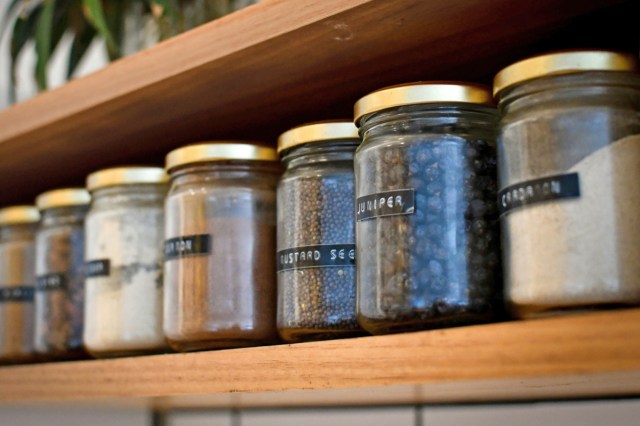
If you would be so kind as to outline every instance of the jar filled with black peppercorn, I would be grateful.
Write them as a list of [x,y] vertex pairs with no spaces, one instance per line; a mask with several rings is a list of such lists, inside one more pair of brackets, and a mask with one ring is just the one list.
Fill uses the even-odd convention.
[[278,238],[277,251],[278,287],[278,330],[284,341],[295,342],[345,337],[363,334],[356,318],[354,187],[353,156],[360,141],[356,127],[350,122],[324,122],[309,124],[291,129],[279,137],[278,149],[286,168],[278,187]]
[[9,363],[28,362],[34,360],[33,341],[33,300],[35,280],[34,273],[34,241],[37,224],[40,218],[37,208],[33,206],[12,206],[0,210],[0,363]]
[[364,140],[355,157],[358,306],[358,320],[365,329],[375,334],[380,334],[488,321],[494,317],[501,307],[498,219],[496,197],[496,171],[495,130],[497,118],[490,91],[483,87],[465,83],[437,82],[420,82],[381,89],[362,98],[355,105],[356,123]]
[[188,146],[174,150],[167,157],[167,166],[171,179],[171,188],[166,201],[165,240],[164,252],[165,258],[164,274],[165,280],[164,334],[173,348],[181,351],[248,346],[274,342],[277,338],[276,323],[276,276],[274,256],[276,245],[276,189],[281,170],[275,149],[245,142],[213,142]]
[[82,188],[70,188],[50,191],[42,194],[35,201],[43,216],[36,236],[35,261],[36,285],[34,299],[35,322],[34,337],[34,348],[37,353],[49,359],[69,359],[87,357],[82,340],[84,317],[84,220],[89,208],[90,198],[89,192]]

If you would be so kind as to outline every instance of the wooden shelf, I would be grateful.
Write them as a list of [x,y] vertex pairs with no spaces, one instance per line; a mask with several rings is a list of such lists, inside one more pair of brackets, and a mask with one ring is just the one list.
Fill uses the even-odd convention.
[[97,400],[109,403],[154,405],[158,407],[213,406],[235,407],[401,403],[432,403],[528,400],[640,395],[640,308],[536,320],[512,322],[402,334],[299,344],[192,353],[6,367],[0,368],[0,399],[1,403]]
[[621,38],[636,43],[638,37],[624,37],[630,29],[635,32],[634,13],[606,11],[626,5],[632,9],[633,0],[520,0],[447,0],[266,0],[113,64],[103,70],[0,112],[0,205],[31,201],[39,192],[61,186],[83,184],[85,176],[96,169],[112,165],[161,161],[168,150],[182,144],[221,138],[257,138],[273,143],[275,135],[296,124],[310,120],[351,116],[352,103],[367,92],[386,85],[422,79],[462,79],[485,81],[501,66],[540,49],[540,42],[546,47],[597,45],[615,35],[593,30],[593,25],[583,25],[581,31],[572,30],[579,17],[597,15],[598,28],[610,28],[613,20]]

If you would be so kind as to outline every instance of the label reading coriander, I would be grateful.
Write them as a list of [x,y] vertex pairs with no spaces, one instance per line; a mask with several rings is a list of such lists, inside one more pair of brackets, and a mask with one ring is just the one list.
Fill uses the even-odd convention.
[[361,221],[377,217],[414,214],[415,210],[415,193],[414,189],[404,189],[398,190],[382,192],[361,197],[358,198],[356,209],[356,220]]
[[20,286],[14,287],[0,288],[0,303],[7,302],[32,302],[34,297],[34,288],[30,286]]
[[86,263],[85,268],[86,277],[90,278],[91,277],[104,277],[110,275],[110,259],[100,259],[98,260],[90,261]]
[[580,190],[579,177],[578,173],[572,173],[570,174],[558,175],[522,182],[505,188],[498,193],[498,197],[500,216],[516,208],[553,200],[576,198],[580,197]]
[[36,291],[50,291],[62,289],[66,288],[66,278],[65,274],[53,273],[55,274],[49,274],[38,276],[36,280]]
[[294,269],[325,267],[350,267],[355,266],[355,244],[336,244],[332,245],[323,245],[305,246],[282,250],[277,252],[277,272]]
[[211,243],[211,236],[207,234],[200,234],[173,238],[166,240],[164,244],[164,252],[165,260],[169,260],[182,257],[192,256],[207,255],[210,253]]

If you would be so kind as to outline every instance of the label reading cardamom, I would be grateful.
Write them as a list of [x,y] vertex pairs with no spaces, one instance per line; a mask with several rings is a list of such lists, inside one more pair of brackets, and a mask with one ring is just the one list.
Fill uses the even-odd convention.
[[574,198],[580,198],[580,186],[578,173],[566,174],[551,176],[523,182],[509,186],[499,191],[498,196],[499,209],[500,215],[505,214],[514,209],[549,201]]
[[197,235],[184,236],[168,239],[164,242],[164,251],[165,261],[183,257],[192,256],[209,255],[211,248],[211,236],[208,234],[201,234]]

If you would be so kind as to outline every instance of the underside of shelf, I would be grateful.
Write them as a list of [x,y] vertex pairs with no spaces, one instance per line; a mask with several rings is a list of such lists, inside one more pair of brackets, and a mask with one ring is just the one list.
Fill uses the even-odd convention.
[[243,407],[478,402],[602,397],[640,395],[640,309],[623,310],[527,321],[518,321],[394,335],[368,337],[311,343],[191,353],[5,367],[0,368],[0,402],[46,403],[83,400],[95,404],[141,404],[159,407]]
[[[351,116],[352,103],[367,92],[387,85],[423,79],[464,79],[486,82],[501,67],[525,55],[550,48],[583,47],[625,47],[638,42],[633,1],[609,0],[490,0],[266,0],[114,63],[105,69],[0,112],[0,205],[31,201],[39,192],[61,186],[82,184],[86,175],[98,168],[122,164],[160,162],[164,154],[176,146],[206,140],[230,138],[259,139],[273,144],[276,134],[304,121]],[[594,31],[594,28],[611,28],[614,23],[616,31]]]

